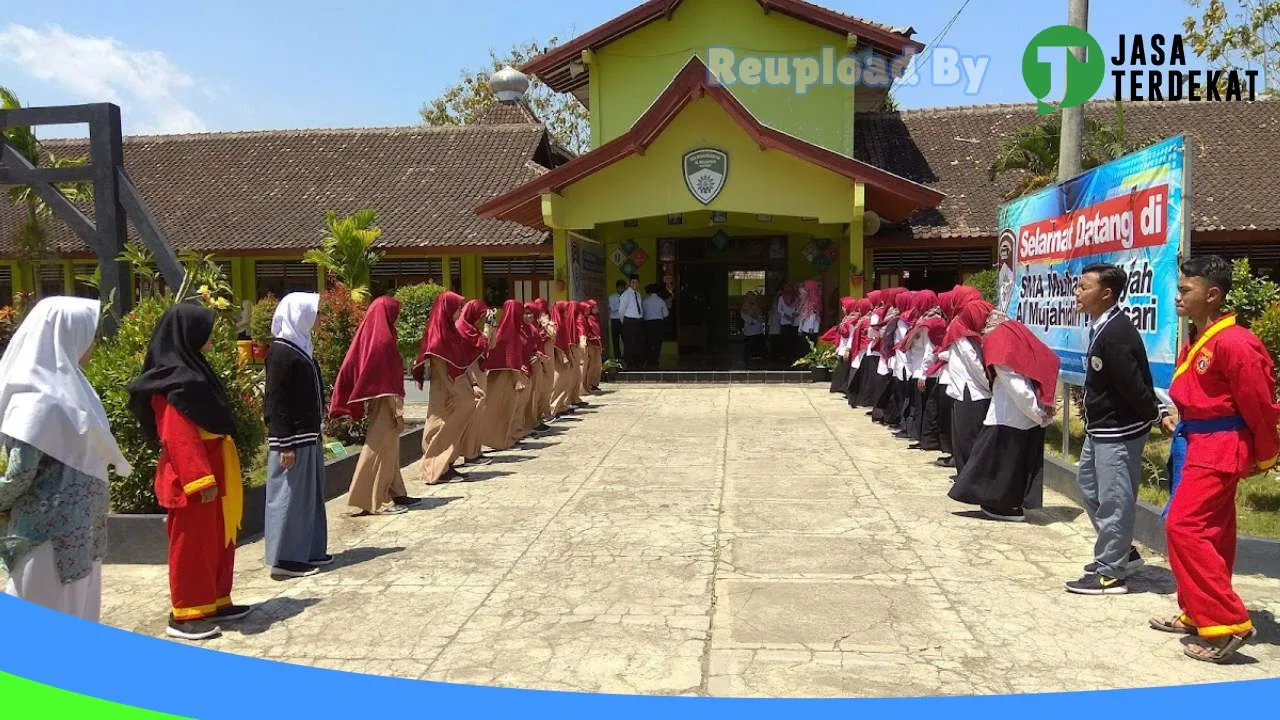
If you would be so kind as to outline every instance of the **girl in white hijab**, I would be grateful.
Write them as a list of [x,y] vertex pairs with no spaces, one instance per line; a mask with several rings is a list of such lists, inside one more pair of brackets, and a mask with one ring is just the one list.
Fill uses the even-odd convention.
[[109,501],[108,466],[124,477],[132,472],[112,434],[102,403],[80,368],[89,358],[100,314],[99,301],[69,297],[51,297],[38,302],[26,316],[0,361],[0,438],[5,466],[0,481],[0,556],[10,576],[5,593],[94,622],[99,621],[101,600],[101,563],[106,551],[106,521]]
[[272,323],[273,341],[266,356],[266,387],[264,408],[268,432],[268,467],[265,530],[266,562],[274,577],[302,577],[314,574],[333,559],[327,552],[327,523],[324,493],[324,463],[321,434],[325,403],[320,371],[312,357],[312,330],[318,314],[319,295],[314,293],[289,293],[278,304]]

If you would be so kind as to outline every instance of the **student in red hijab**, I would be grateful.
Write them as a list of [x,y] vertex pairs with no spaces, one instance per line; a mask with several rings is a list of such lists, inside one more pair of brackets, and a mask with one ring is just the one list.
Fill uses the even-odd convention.
[[851,408],[864,407],[871,405],[867,398],[878,364],[878,357],[873,354],[873,332],[879,325],[884,314],[883,291],[877,290],[868,293],[866,298],[861,301],[866,309],[854,326],[850,352],[851,360],[850,368],[851,372],[847,394],[848,403]]
[[541,340],[540,329],[536,325],[533,301],[522,304],[519,331],[525,363],[516,386],[517,397],[515,413],[512,423],[512,436],[517,442],[530,435],[541,431],[535,429],[542,422],[536,411],[535,395],[540,373],[539,369]]
[[485,338],[477,330],[476,337],[465,337],[458,329],[458,321],[462,318],[464,297],[449,291],[439,294],[434,303],[414,366],[413,375],[421,387],[424,379],[429,379],[428,415],[423,434],[423,456],[420,464],[423,482],[430,485],[461,477],[451,466],[461,452],[462,437],[472,422],[478,403],[485,395],[472,368],[485,348],[480,344]]
[[540,335],[541,347],[539,367],[541,374],[541,379],[537,387],[537,395],[535,401],[541,422],[544,426],[554,419],[553,400],[555,391],[557,355],[556,346],[556,328],[553,315],[544,299],[538,298],[534,302],[536,321],[541,331]]
[[552,319],[556,328],[554,339],[554,355],[555,383],[551,403],[553,416],[558,417],[565,414],[570,414],[574,410],[571,401],[574,385],[581,382],[574,366],[574,356],[573,349],[578,342],[576,318],[570,301],[555,301],[552,311]]
[[583,305],[586,328],[586,359],[584,371],[583,391],[589,394],[601,391],[599,385],[602,373],[603,337],[599,316],[598,305],[596,299],[588,299]]
[[474,299],[465,303],[460,317],[455,324],[460,335],[469,343],[481,350],[468,371],[474,377],[484,395],[478,402],[472,421],[464,433],[461,441],[460,454],[465,465],[488,465],[491,461],[483,456],[482,427],[478,420],[484,413],[488,398],[487,386],[488,376],[481,365],[492,341],[493,328],[489,323],[489,308],[482,300]]
[[951,422],[952,465],[958,474],[967,462],[989,409],[991,396],[991,385],[981,353],[981,340],[986,321],[995,307],[978,298],[960,309],[949,324],[940,351],[947,356],[947,369],[950,380],[947,390],[952,401]]
[[479,408],[472,426],[479,442],[495,450],[508,450],[518,441],[513,432],[513,421],[516,416],[517,384],[521,384],[527,364],[527,339],[521,334],[520,327],[523,322],[523,306],[518,300],[506,300],[491,346],[481,362],[481,368],[487,375],[484,401]]
[[[937,406],[937,416],[939,448],[943,455],[934,462],[939,466],[951,468],[955,466],[953,451],[951,418],[954,400],[951,394],[952,380],[949,363],[949,355],[942,347],[942,342],[935,343],[935,358],[929,372],[935,372],[938,380],[935,395]],[[955,317],[955,293],[961,286],[957,285],[951,290],[939,294],[939,308],[942,320],[942,330],[941,337],[945,340],[946,331]]]
[[584,390],[587,365],[587,354],[588,332],[585,303],[578,301],[569,301],[568,310],[574,329],[570,351],[571,365],[575,376],[570,388],[568,403],[575,408],[589,405],[582,397]]
[[369,423],[365,441],[354,472],[347,500],[360,516],[381,513],[397,513],[417,501],[408,496],[401,473],[399,434],[403,431],[404,365],[398,348],[395,324],[401,309],[400,303],[391,296],[381,296],[371,303],[355,333],[336,378],[328,415],[333,418],[347,417],[358,421],[368,417]]
[[[989,519],[1023,523],[1026,510],[1042,507],[1044,441],[1045,429],[1056,413],[1056,390],[1059,368],[1059,358],[1024,325],[999,311],[991,311],[985,320],[981,341],[984,367],[991,381],[992,401],[971,455],[948,494],[957,501],[978,506]],[[963,311],[972,327],[977,325],[974,316],[983,306],[972,303]]]
[[842,312],[841,320],[820,337],[820,341],[834,345],[837,358],[837,363],[832,373],[832,377],[829,389],[830,393],[842,393],[846,391],[848,385],[851,361],[849,350],[853,326],[857,320],[856,308],[857,302],[852,296],[839,298]]
[[909,411],[907,406],[906,381],[902,353],[895,349],[901,343],[910,327],[910,313],[912,293],[904,288],[893,288],[885,323],[879,334],[878,343],[880,354],[879,374],[887,376],[884,392],[879,397],[873,409],[872,420],[885,425],[898,437],[907,437],[903,432],[905,417]]
[[935,451],[941,448],[939,436],[937,390],[941,366],[934,366],[937,349],[944,339],[946,327],[938,297],[933,291],[923,290],[914,295],[912,313],[914,322],[901,346],[904,350],[906,364],[910,377],[913,404],[912,425],[908,430],[916,441],[910,448],[928,451]]

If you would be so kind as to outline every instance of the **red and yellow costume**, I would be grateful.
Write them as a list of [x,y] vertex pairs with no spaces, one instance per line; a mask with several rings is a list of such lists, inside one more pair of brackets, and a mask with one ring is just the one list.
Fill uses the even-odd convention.
[[1244,634],[1253,628],[1246,608],[1231,586],[1236,547],[1235,491],[1241,478],[1275,467],[1280,440],[1276,425],[1280,411],[1275,403],[1271,356],[1256,336],[1236,324],[1234,315],[1228,315],[1205,330],[1195,344],[1182,351],[1169,392],[1182,420],[1179,432],[1185,439],[1185,457],[1168,510],[1166,526],[1169,559],[1176,583],[1183,624],[1196,627],[1200,636],[1210,638]]
[[[168,403],[163,395],[153,395],[151,403],[162,448],[155,477],[155,491],[159,504],[168,511],[169,569],[173,617],[181,622],[214,616],[222,607],[229,606],[237,536],[243,511],[243,496],[241,471],[234,441],[231,437],[206,432]],[[201,502],[201,491],[217,487],[217,501]]]

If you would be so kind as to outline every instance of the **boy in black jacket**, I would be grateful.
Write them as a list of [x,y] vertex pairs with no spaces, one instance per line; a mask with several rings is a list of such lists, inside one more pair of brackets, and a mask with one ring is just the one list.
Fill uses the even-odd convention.
[[1090,595],[1119,594],[1127,593],[1126,576],[1143,563],[1132,543],[1137,491],[1141,477],[1142,455],[1148,433],[1164,412],[1155,395],[1146,349],[1136,328],[1118,305],[1127,283],[1126,273],[1115,265],[1097,264],[1084,269],[1075,292],[1077,308],[1092,319],[1087,350],[1084,395],[1086,437],[1080,458],[1077,480],[1091,521],[1097,532],[1093,563],[1085,566],[1085,576],[1065,584],[1068,592]]

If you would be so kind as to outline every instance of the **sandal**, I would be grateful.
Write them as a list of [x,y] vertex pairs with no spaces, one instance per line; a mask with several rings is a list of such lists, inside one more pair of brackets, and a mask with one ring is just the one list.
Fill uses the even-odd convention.
[[1244,643],[1256,636],[1256,629],[1252,629],[1242,635],[1232,635],[1226,644],[1220,646],[1205,642],[1198,642],[1184,648],[1184,654],[1196,660],[1221,664],[1228,662]]
[[1199,630],[1185,623],[1182,615],[1177,615],[1168,620],[1159,618],[1153,618],[1149,619],[1149,626],[1153,629],[1164,632],[1188,635],[1197,635]]

